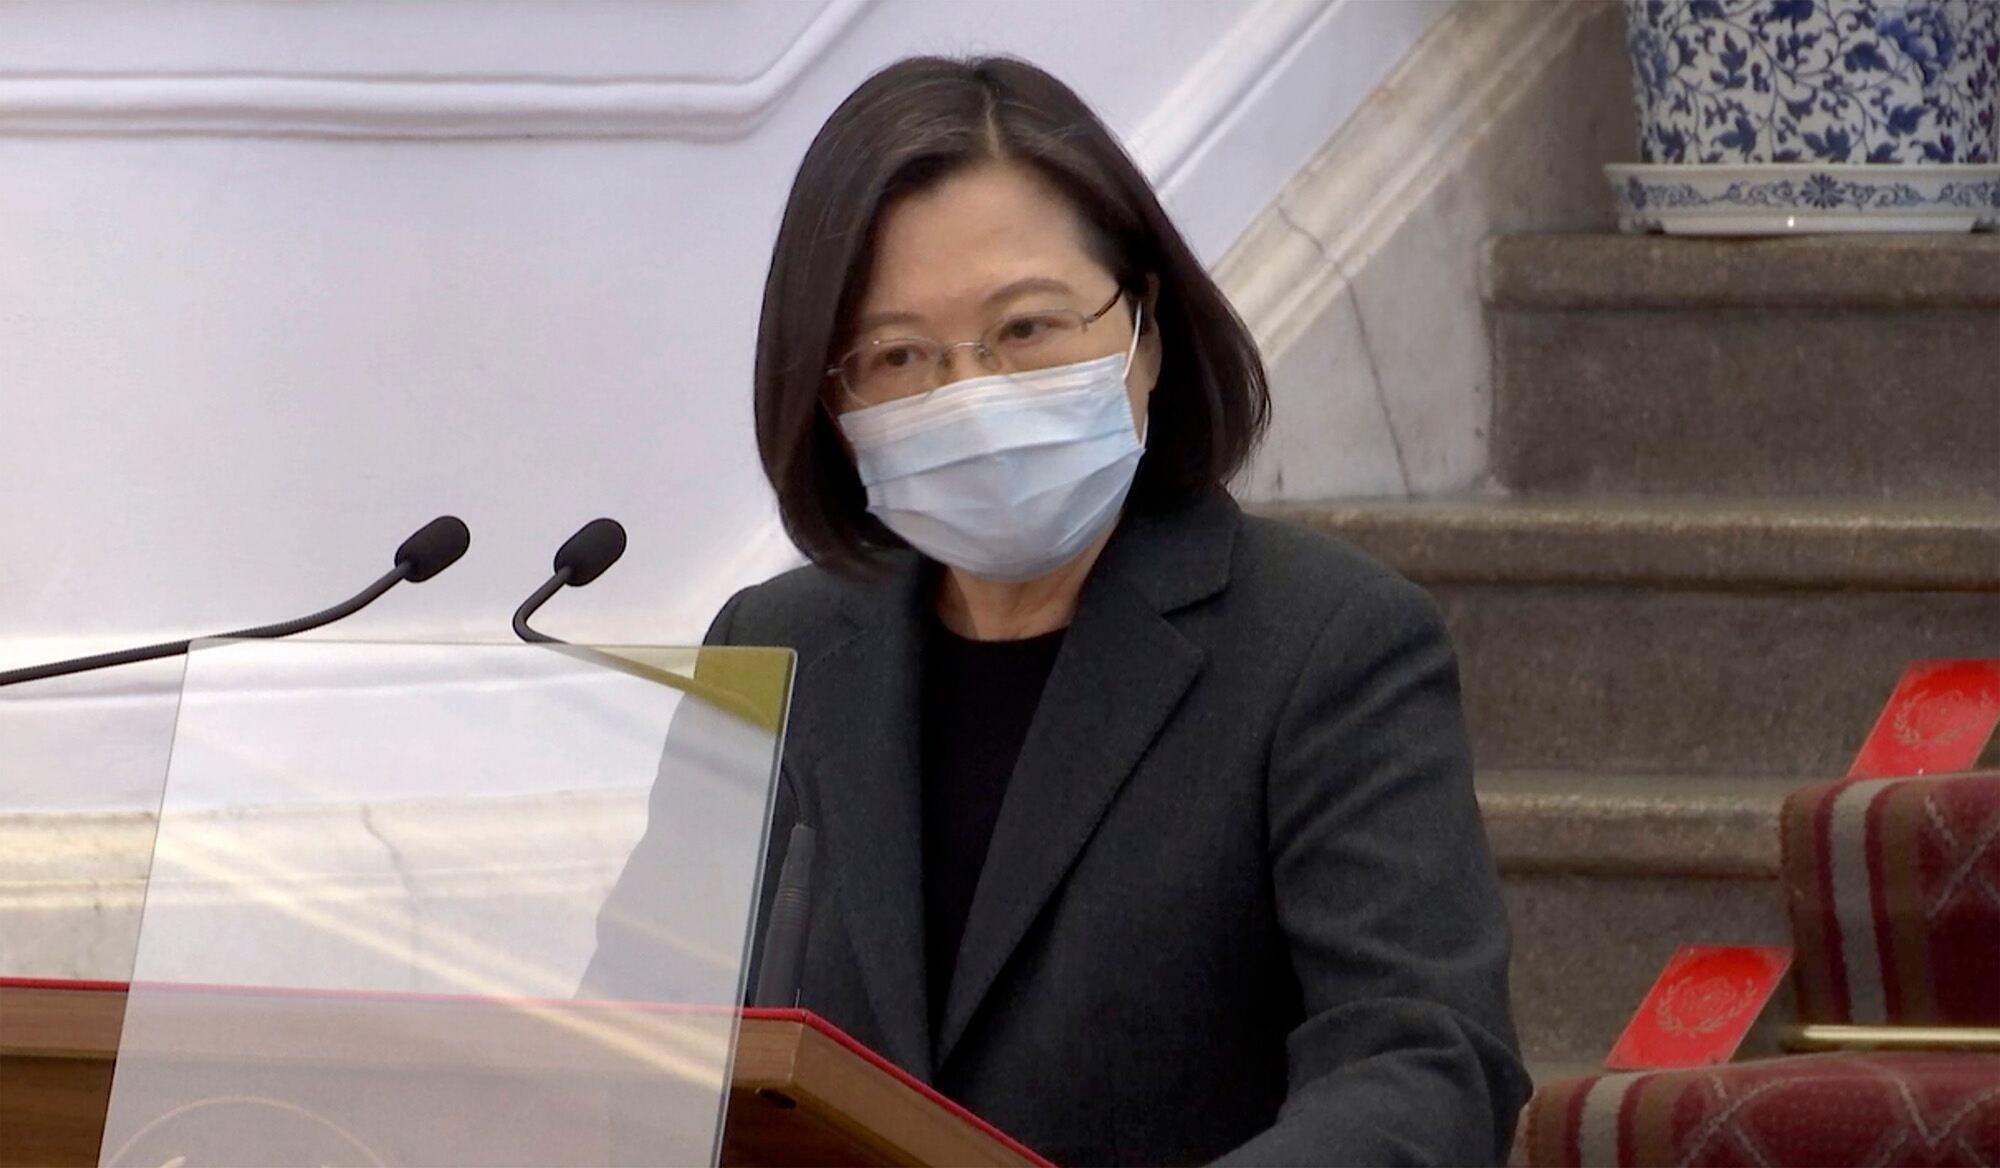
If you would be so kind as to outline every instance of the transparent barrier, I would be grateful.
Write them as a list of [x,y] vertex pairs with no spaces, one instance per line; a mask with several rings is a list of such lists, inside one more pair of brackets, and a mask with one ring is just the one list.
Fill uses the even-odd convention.
[[185,659],[172,658],[0,688],[0,977],[129,981],[159,796],[177,712]]
[[100,1162],[114,1165],[704,1163],[717,1159],[793,660],[786,650],[411,645],[220,641],[204,643],[188,660]]

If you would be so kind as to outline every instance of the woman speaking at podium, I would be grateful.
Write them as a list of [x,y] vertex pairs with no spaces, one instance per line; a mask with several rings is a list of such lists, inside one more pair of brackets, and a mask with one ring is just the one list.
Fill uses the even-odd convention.
[[1241,513],[1223,489],[1259,439],[1270,404],[1255,344],[1107,129],[1065,85],[1019,60],[908,59],[871,77],[830,116],[799,167],[771,258],[756,352],[756,440],[790,535],[813,563],[733,597],[715,619],[709,642],[794,647],[798,663],[774,851],[800,814],[817,829],[813,901],[799,1001],[1058,1163],[1483,1163],[1503,1157],[1527,1089],[1507,1008],[1507,925],[1474,796],[1453,655],[1436,610],[1417,587],[1334,540]]

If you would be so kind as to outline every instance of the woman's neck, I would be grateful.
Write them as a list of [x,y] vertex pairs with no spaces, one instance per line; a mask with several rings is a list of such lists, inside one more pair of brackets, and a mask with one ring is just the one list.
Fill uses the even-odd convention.
[[971,640],[990,641],[1015,640],[1041,635],[1067,627],[1073,621],[1083,584],[1110,537],[1109,530],[1069,562],[1049,573],[1026,581],[1006,582],[980,578],[946,565],[941,577],[936,602],[937,615],[949,631]]

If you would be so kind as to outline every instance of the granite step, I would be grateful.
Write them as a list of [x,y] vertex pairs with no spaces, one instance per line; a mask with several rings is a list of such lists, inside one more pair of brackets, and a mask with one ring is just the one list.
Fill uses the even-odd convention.
[[1266,508],[1264,512],[1339,536],[1390,564],[1431,590],[1447,618],[1458,650],[1476,759],[1487,769],[1803,777],[1842,774],[1909,660],[1930,657],[2000,656],[2000,508],[1979,504],[1814,503],[1641,497],[1617,498],[1472,498],[1428,501],[1356,501]]
[[1499,483],[1517,492],[1723,492],[1800,496],[2000,498],[2000,237],[1923,235],[1720,241],[1608,234],[1501,237],[1488,243],[1483,273],[1494,351],[1492,466]]
[[[1481,771],[1476,782],[1513,930],[1512,996],[1525,1057],[1540,1074],[1572,1073],[1599,1065],[1672,952],[1682,944],[1789,944],[1789,931],[1778,886],[1778,812],[1786,793],[1808,780],[1766,777],[1642,776],[1576,772]],[[1745,1045],[1748,1054],[1776,1050],[1771,1027],[1792,1017],[1789,1001],[1778,1000]]]

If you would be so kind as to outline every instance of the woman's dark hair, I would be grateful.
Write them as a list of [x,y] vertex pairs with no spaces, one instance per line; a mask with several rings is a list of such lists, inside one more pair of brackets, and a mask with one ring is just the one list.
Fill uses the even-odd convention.
[[1152,315],[1161,346],[1161,369],[1150,401],[1146,447],[1129,500],[1136,509],[1168,509],[1224,484],[1250,455],[1268,421],[1269,399],[1261,358],[1248,331],[1171,223],[1149,185],[1104,125],[1073,91],[1042,70],[1013,58],[902,59],[870,77],[833,112],[807,151],[793,183],[767,275],[756,353],[755,418],[759,450],[791,538],[813,561],[842,572],[866,569],[871,549],[904,545],[866,511],[866,495],[826,408],[827,369],[849,338],[853,313],[870,271],[877,220],[887,204],[982,162],[1005,160],[1030,167],[1073,203],[1089,244],[1126,290],[1140,297],[1158,280]]

